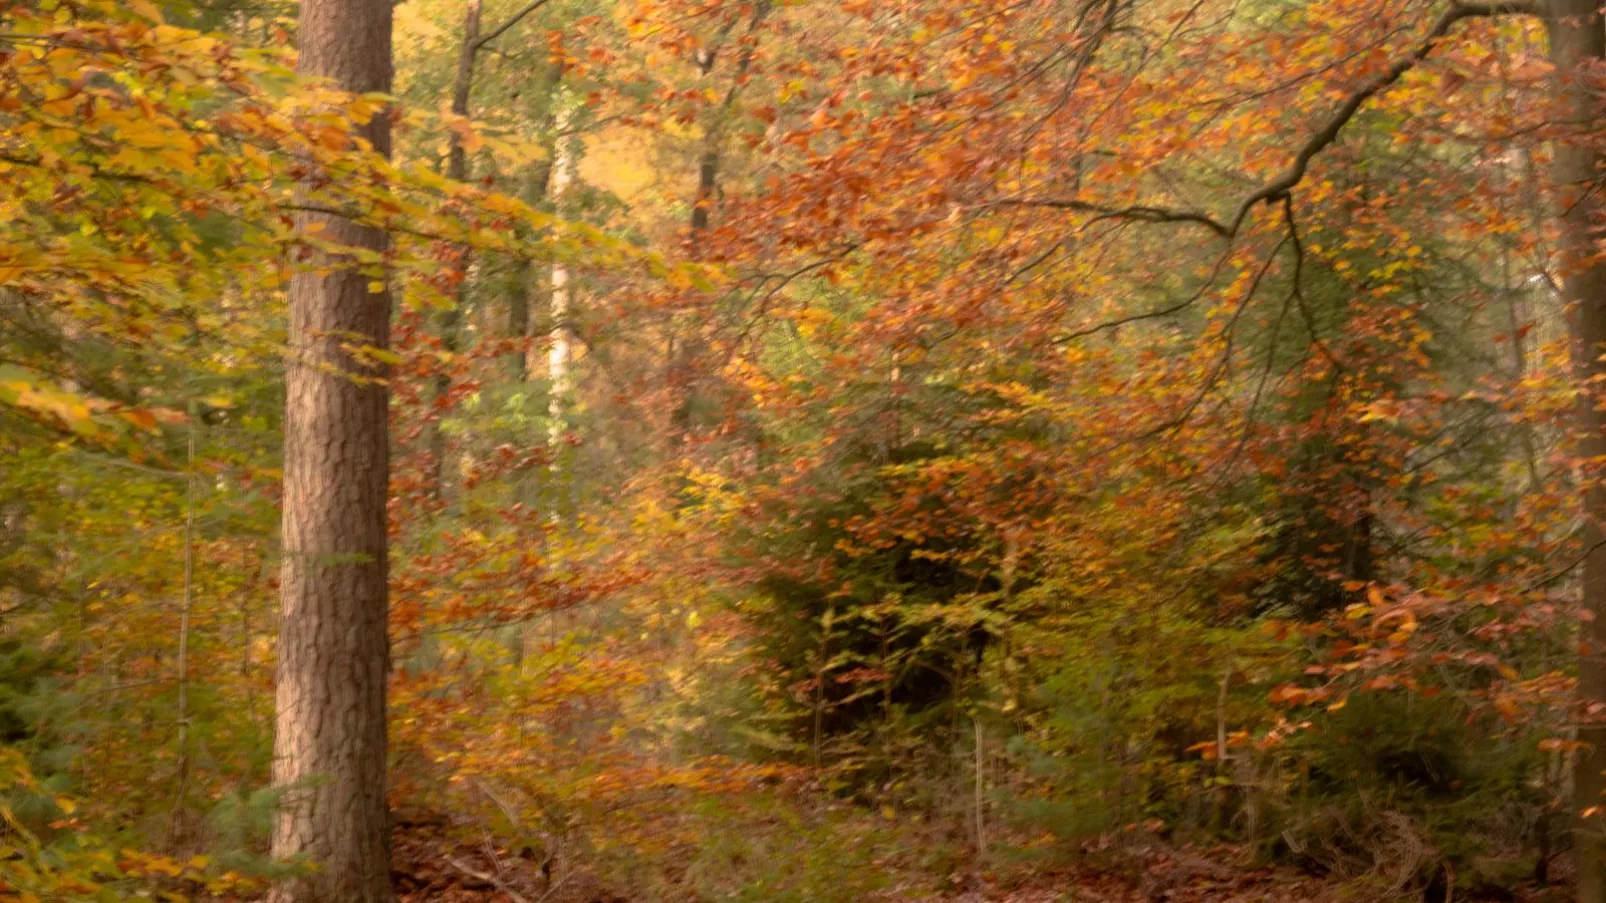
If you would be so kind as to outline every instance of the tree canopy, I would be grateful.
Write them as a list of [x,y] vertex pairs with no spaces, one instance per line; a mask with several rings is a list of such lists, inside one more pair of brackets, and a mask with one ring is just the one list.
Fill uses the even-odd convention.
[[[401,900],[1026,900],[1074,886],[1087,899],[1606,899],[1606,199],[1606,28],[1594,0],[895,0],[401,0],[382,34],[375,0],[0,0],[0,657],[0,900],[244,899],[328,903],[346,865],[325,844],[287,839],[349,792],[384,796],[359,830],[393,862],[368,877]],[[289,767],[314,732],[286,697],[330,698],[373,675],[375,767],[340,772],[340,744]]]

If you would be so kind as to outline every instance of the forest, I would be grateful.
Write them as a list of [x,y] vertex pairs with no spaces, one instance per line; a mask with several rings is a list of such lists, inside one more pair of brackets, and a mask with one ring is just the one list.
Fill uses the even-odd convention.
[[1606,23],[1595,0],[0,0],[0,901],[194,901],[198,903],[1323,903],[1606,902]]

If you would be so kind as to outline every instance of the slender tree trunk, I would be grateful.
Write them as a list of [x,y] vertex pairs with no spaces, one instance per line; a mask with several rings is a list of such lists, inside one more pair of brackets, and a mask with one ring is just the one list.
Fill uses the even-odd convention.
[[[760,0],[753,8],[746,32],[743,36],[731,82],[723,99],[706,128],[699,157],[697,189],[690,224],[694,239],[708,228],[710,221],[710,210],[717,198],[721,152],[723,148],[725,131],[737,100],[751,70],[754,55],[757,30],[771,10],[771,0]],[[700,77],[709,78],[728,33],[735,23],[734,19],[729,21],[711,44],[699,53],[697,61]]]
[[[519,353],[510,356],[509,364],[511,383],[521,384],[528,380],[532,372],[537,372],[534,366],[532,304],[540,287],[539,270],[528,258],[522,258],[512,263],[515,273],[506,285],[506,317],[503,336],[513,340],[530,340]],[[545,140],[547,153],[544,159],[526,171],[520,189],[521,199],[531,207],[537,207],[547,198],[556,144],[551,140]],[[565,69],[560,63],[549,66],[542,80],[540,93],[551,104],[555,99]],[[543,131],[551,131],[553,118],[550,112],[544,118]]]
[[[532,307],[536,293],[541,290],[541,281],[538,277],[538,269],[529,259],[521,259],[514,264],[516,271],[507,288],[507,318],[505,326],[505,337],[516,340],[532,340],[519,353],[511,356],[511,380],[516,384],[526,382],[535,371],[535,354],[533,350],[534,326]],[[539,206],[547,196],[552,169],[551,155],[555,152],[555,147],[549,144],[547,158],[535,166],[526,174],[521,193],[524,202],[532,208]]]
[[814,694],[812,740],[812,762],[815,769],[822,767],[823,742],[823,720],[827,704],[825,689],[825,682],[830,660],[830,646],[836,611],[835,605],[831,604],[822,618],[822,633],[814,677],[815,681]]
[[[522,348],[514,357],[512,367],[516,383],[521,384],[547,371],[543,353],[541,321],[535,312],[550,303],[548,277],[551,271],[528,258],[518,262],[518,275],[509,287],[508,308],[508,337],[523,340]],[[532,207],[539,207],[549,196],[558,137],[554,134],[556,105],[560,98],[564,67],[555,64],[548,67],[541,90],[549,105],[545,118],[545,157],[528,171],[524,188],[524,200]],[[516,496],[522,504],[536,504],[543,482],[539,479],[521,479],[516,487]],[[527,631],[521,631],[518,654],[522,660]]]
[[974,738],[974,795],[973,804],[976,853],[979,861],[987,857],[987,839],[985,823],[985,746],[983,728],[979,719],[979,715],[973,714]]
[[[738,99],[752,69],[758,29],[771,10],[771,0],[759,0],[753,9],[743,36],[730,83],[722,100],[706,124],[698,159],[698,181],[689,223],[688,243],[693,256],[701,252],[700,244],[711,225],[712,208],[717,204],[722,153],[727,129]],[[666,380],[672,397],[669,430],[669,446],[672,456],[682,449],[693,424],[698,384],[701,380],[698,362],[708,346],[694,324],[684,337],[678,337],[673,322],[668,342]],[[737,20],[731,18],[708,45],[698,52],[697,61],[700,78],[710,79],[722,48]]]
[[[538,267],[532,265],[527,268],[529,276],[515,291],[522,292],[521,303],[511,306],[510,335],[528,340],[520,360],[521,381],[543,372],[544,365],[537,342],[537,318],[531,314],[538,304],[551,301]],[[548,196],[553,168],[551,158],[556,152],[555,144],[548,148],[549,158],[537,166],[530,176],[531,182],[528,189],[528,202],[533,208]]]
[[[572,477],[564,473],[562,448],[568,425],[570,399],[573,392],[571,365],[571,272],[563,262],[554,262],[549,271],[547,341],[545,362],[541,361],[535,340],[537,325],[529,314],[539,282],[532,278],[524,310],[531,341],[523,364],[527,373],[545,372],[548,378],[548,410],[547,447],[550,456],[547,470],[545,508],[549,520],[555,527],[560,521],[567,495],[562,489]],[[533,174],[532,197],[539,193],[549,196],[560,219],[564,215],[567,200],[577,176],[580,142],[574,131],[578,111],[567,91],[559,88],[560,71],[553,75],[550,98],[553,137],[549,164]],[[520,627],[518,659],[522,662],[531,658],[540,641],[538,621],[528,621]],[[555,642],[559,612],[553,610],[544,620]],[[555,720],[549,727],[555,737],[558,727]],[[555,555],[548,565],[556,565]]]
[[[1584,556],[1582,577],[1583,609],[1594,616],[1579,625],[1579,693],[1585,706],[1606,702],[1606,544],[1606,489],[1594,468],[1606,453],[1606,414],[1597,407],[1598,382],[1606,377],[1601,355],[1606,352],[1606,264],[1595,259],[1599,224],[1606,213],[1606,205],[1595,183],[1602,175],[1603,156],[1581,136],[1593,130],[1599,120],[1599,100],[1588,78],[1588,69],[1606,60],[1606,34],[1596,0],[1551,0],[1547,25],[1565,126],[1573,135],[1557,141],[1553,174],[1560,211],[1560,256],[1564,299],[1568,307],[1574,375],[1579,386],[1588,388],[1577,408],[1577,456],[1590,463],[1584,475]],[[1575,758],[1574,807],[1579,813],[1575,842],[1578,903],[1606,903],[1606,818],[1582,815],[1606,804],[1606,724],[1589,715],[1577,733],[1584,745]]]
[[[437,500],[444,499],[446,492],[448,445],[439,418],[445,415],[452,379],[445,369],[451,362],[443,360],[431,386],[431,415],[425,426],[426,442],[430,456],[430,494]],[[470,114],[470,101],[478,51],[480,46],[481,0],[470,0],[465,13],[462,39],[453,84],[450,109],[455,116],[466,117]],[[461,346],[461,325],[467,294],[468,250],[459,247],[455,264],[463,278],[456,287],[452,306],[437,315],[436,323],[443,351],[448,355],[455,354]],[[455,130],[450,133],[446,176],[457,183],[466,181],[469,173],[467,154],[460,134]]]
[[[549,317],[547,354],[548,396],[548,511],[550,523],[555,527],[559,525],[567,508],[568,488],[573,478],[564,465],[564,442],[568,429],[569,405],[572,392],[570,325],[572,302],[571,271],[563,260],[555,260],[550,271]],[[577,175],[579,142],[575,132],[577,107],[568,90],[559,89],[552,96],[553,147],[549,189],[554,210],[561,220],[567,212],[567,202]],[[556,741],[572,739],[573,733],[561,711],[555,710],[548,726],[549,734]],[[552,646],[560,634],[567,632],[568,613],[554,609],[547,620]],[[556,551],[548,546],[548,566],[555,568],[558,564]]]
[[[478,50],[480,46],[481,0],[469,0],[465,14],[462,42],[455,72],[451,102],[451,111],[455,116],[466,117],[470,111],[470,100]],[[459,133],[453,130],[449,139],[447,177],[456,181],[464,181],[467,177],[468,171],[466,150]]]
[[[525,338],[530,330],[529,288],[533,277],[534,269],[528,261],[523,259],[510,262],[513,272],[506,284],[504,335],[507,339],[517,340]],[[506,362],[509,382],[517,387],[528,379],[524,350],[520,349],[517,353],[508,355]]]
[[[387,903],[391,900],[386,775],[388,400],[385,369],[353,358],[342,346],[354,342],[382,349],[388,345],[391,302],[388,290],[370,291],[371,278],[346,257],[327,255],[291,276],[285,436],[281,608],[273,779],[285,793],[274,827],[274,856],[310,860],[316,870],[278,885],[269,898],[276,903]],[[301,0],[299,71],[357,93],[390,90],[392,0]],[[384,232],[334,215],[303,213],[297,227],[339,245],[379,251],[388,246]],[[378,153],[390,153],[389,118],[381,113],[359,129]]]
[[183,539],[183,581],[177,659],[177,775],[174,805],[169,822],[168,841],[170,846],[176,846],[182,839],[185,826],[185,811],[190,771],[189,653],[189,647],[194,598],[194,546],[195,538],[197,405],[192,397],[188,404],[188,426],[185,483],[185,519]]
[[[571,367],[572,348],[570,323],[572,302],[571,272],[565,263],[558,261],[551,267],[549,340],[547,358],[549,385],[548,416],[548,448],[551,455],[552,511],[555,522],[562,507],[559,482],[567,477],[562,473],[561,452],[568,427],[569,406],[573,390]],[[550,190],[555,209],[562,217],[577,174],[579,143],[573,132],[576,119],[574,102],[566,92],[559,92],[554,100],[556,107],[553,119],[555,135]]]

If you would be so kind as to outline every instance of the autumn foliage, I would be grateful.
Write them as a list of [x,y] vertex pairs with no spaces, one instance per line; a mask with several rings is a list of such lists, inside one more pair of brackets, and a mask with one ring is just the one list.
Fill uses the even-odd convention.
[[[1587,783],[1606,702],[1592,686],[1601,482],[1598,355],[1590,340],[1598,178],[1565,180],[1568,160],[1606,158],[1602,66],[1557,55],[1566,4],[1329,0],[896,0],[408,0],[397,5],[394,96],[351,96],[294,75],[294,6],[59,0],[0,4],[0,900],[249,899],[301,868],[268,855],[269,825],[288,788],[271,786],[288,281],[350,251],[296,226],[298,213],[334,214],[384,229],[390,244],[351,263],[398,300],[389,347],[344,347],[390,373],[390,797],[401,900],[905,900],[1079,880],[1087,893],[1167,899],[1595,899],[1590,868],[1606,810]],[[376,115],[393,122],[391,160],[355,136]]]

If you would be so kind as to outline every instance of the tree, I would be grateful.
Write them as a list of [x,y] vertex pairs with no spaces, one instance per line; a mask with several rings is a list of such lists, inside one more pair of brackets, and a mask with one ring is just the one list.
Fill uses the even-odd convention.
[[[479,0],[471,0],[465,11],[462,41],[451,92],[450,111],[456,117],[468,118],[477,54],[480,48],[481,6]],[[430,457],[430,493],[437,500],[444,498],[447,449],[446,435],[438,419],[443,413],[453,380],[444,369],[434,377],[432,415],[425,423],[426,446]],[[466,297],[466,275],[469,267],[465,252],[460,249],[454,263],[459,281],[454,304],[438,313],[437,322],[442,349],[449,354],[458,352],[461,341],[461,309]],[[446,176],[455,182],[464,182],[469,175],[468,155],[460,134],[455,132],[449,138]]]
[[[388,393],[381,353],[387,347],[391,304],[381,265],[388,240],[381,230],[327,213],[302,211],[297,224],[305,240],[317,242],[313,264],[292,275],[287,373],[279,663],[277,673],[274,781],[287,792],[272,838],[276,856],[310,858],[317,871],[279,885],[272,898],[279,903],[376,903],[390,899],[386,776]],[[387,0],[307,0],[301,7],[299,71],[351,92],[386,92],[391,85],[391,3]],[[356,130],[376,154],[389,154],[389,119],[381,111]]]
[[[1605,340],[1606,271],[1599,259],[1600,99],[1594,73],[1606,56],[1606,38],[1595,2],[1449,2],[1432,5],[1424,16],[1419,5],[1336,2],[1300,5],[1299,11],[1273,4],[1244,4],[1223,15],[1223,30],[1195,46],[1181,35],[1209,19],[1198,4],[1187,11],[1114,1],[1077,4],[1072,32],[1060,4],[946,5],[932,4],[919,15],[886,19],[888,29],[921,22],[905,46],[881,37],[857,43],[888,52],[857,54],[865,73],[901,72],[909,83],[908,106],[882,115],[874,129],[861,125],[876,95],[817,79],[819,103],[808,121],[772,143],[792,138],[818,155],[806,165],[771,179],[773,188],[734,208],[736,217],[786,217],[772,232],[824,259],[833,246],[862,234],[882,273],[899,290],[862,318],[872,339],[852,365],[865,374],[889,341],[928,360],[1001,321],[1014,328],[975,354],[974,372],[1010,354],[1030,355],[1036,313],[1054,345],[1076,345],[1077,356],[1094,355],[1075,340],[1116,331],[1140,321],[1178,322],[1199,297],[1170,288],[1149,313],[1136,304],[1069,329],[1053,323],[1060,300],[1052,298],[1031,311],[1029,278],[1049,282],[1060,262],[1091,267],[1133,223],[1202,227],[1225,245],[1219,262],[1241,278],[1228,296],[1201,289],[1220,305],[1206,317],[1201,356],[1190,362],[1182,346],[1151,357],[1157,368],[1176,367],[1175,376],[1199,386],[1153,423],[1139,418],[1123,440],[1149,448],[1198,429],[1219,399],[1222,410],[1246,410],[1246,423],[1218,422],[1210,439],[1178,456],[1192,463],[1226,448],[1220,470],[1230,471],[1244,447],[1264,455],[1253,436],[1264,389],[1283,369],[1275,354],[1280,327],[1302,321],[1311,335],[1302,353],[1322,385],[1342,385],[1336,374],[1355,363],[1341,346],[1336,356],[1310,316],[1309,279],[1322,258],[1332,261],[1334,243],[1350,252],[1365,245],[1356,235],[1378,227],[1386,193],[1372,188],[1347,194],[1330,171],[1344,166],[1350,175],[1387,170],[1377,147],[1353,147],[1361,117],[1393,115],[1395,122],[1433,121],[1419,92],[1437,76],[1449,91],[1478,69],[1468,59],[1490,57],[1492,27],[1478,20],[1520,15],[1545,19],[1557,78],[1538,105],[1547,112],[1538,130],[1553,142],[1560,250],[1556,257],[1572,317],[1575,464],[1583,477],[1575,502],[1585,525],[1577,538],[1583,563],[1577,709],[1582,719],[1573,808],[1586,818],[1577,836],[1581,903],[1598,903],[1606,893],[1606,849],[1601,848],[1602,772],[1606,770],[1606,731],[1595,724],[1606,705],[1602,620],[1606,615],[1606,552],[1600,540],[1606,500],[1596,469],[1606,445],[1606,424],[1597,406]],[[1372,456],[1372,401],[1405,398],[1421,387],[1394,388],[1382,380],[1360,380],[1351,399],[1324,390],[1324,408],[1353,407],[1353,431],[1332,420],[1310,420],[1311,435],[1327,444],[1340,437]],[[1268,359],[1264,369],[1242,389],[1221,388],[1254,328],[1249,300],[1280,281],[1291,281],[1286,301],[1261,327]],[[1345,307],[1359,309],[1352,297],[1386,299],[1376,310],[1414,318],[1420,281],[1396,277],[1396,262],[1380,263],[1363,278],[1345,279]],[[1271,67],[1241,66],[1244,53],[1224,55],[1235,63],[1226,89],[1187,90],[1193,65],[1242,37]],[[1356,498],[1338,525],[1366,547],[1374,518],[1367,480],[1344,480],[1317,487],[1328,505],[1342,500],[1343,483]],[[1132,291],[1150,262],[1116,252],[1119,289],[1085,274],[1064,289],[1064,297]],[[1068,210],[1077,222],[1028,245],[1041,220],[1029,223],[996,213],[1023,208]],[[1346,573],[1333,573],[1335,588],[1353,596],[1359,586],[1388,581],[1367,550]],[[1272,111],[1257,105],[1266,83],[1321,85],[1288,92]],[[1367,212],[1372,224],[1332,229],[1333,215],[1346,207]],[[1140,385],[1133,380],[1075,396],[1124,395],[1137,403]],[[1034,80],[1064,62],[1063,81],[1029,96]],[[1232,195],[1223,218],[1202,212],[1200,198]],[[1516,130],[1473,121],[1493,141],[1511,145]],[[1196,260],[1173,252],[1158,271],[1184,274]],[[856,302],[875,305],[873,282],[855,273]],[[1518,605],[1525,603],[1524,581],[1503,577],[1503,593]],[[1289,65],[1288,46],[1299,46],[1324,68]],[[926,229],[943,237],[940,247],[922,254],[917,239]],[[1270,252],[1252,273],[1230,255]],[[1007,256],[1008,269],[989,285],[991,255]],[[948,44],[931,36],[965,30],[978,40]],[[941,255],[967,237],[968,226],[977,242],[946,259]],[[1438,231],[1437,223],[1410,230],[1419,243]],[[1249,188],[1225,188],[1219,178],[1225,169]],[[997,313],[1006,302],[1028,311],[1009,320]],[[1179,199],[1171,207],[1145,201],[1150,192]],[[1143,357],[1118,362],[1123,371],[1148,367]],[[1368,338],[1359,319],[1343,329],[1357,339]],[[1023,112],[992,116],[1027,95]],[[829,397],[847,409],[840,376]],[[816,328],[823,318],[808,309],[799,324]],[[1142,54],[1135,53],[1122,35],[1141,35]],[[1301,555],[1273,549],[1278,567]],[[1357,27],[1362,22],[1389,21],[1387,32]],[[1422,247],[1406,241],[1397,251],[1421,256]],[[1153,238],[1123,241],[1128,254]],[[1342,552],[1342,544],[1322,536],[1316,543]],[[1084,486],[1112,480],[1093,470]],[[1419,222],[1434,219],[1429,207],[1417,206]],[[1288,470],[1281,465],[1266,471],[1285,482]],[[1031,17],[1040,14],[1051,27],[1035,30]],[[754,258],[769,252],[761,240],[754,239]],[[900,528],[909,529],[907,511],[896,510]],[[1357,473],[1387,476],[1370,463]],[[784,106],[770,115],[777,122],[788,121]],[[1201,159],[1178,162],[1183,147]],[[1315,73],[1340,72],[1331,85]],[[951,329],[936,328],[943,316],[952,317]],[[1129,121],[1118,123],[1123,108],[1135,111]],[[1398,361],[1386,361],[1382,372],[1398,371]],[[1278,261],[1287,249],[1293,273]],[[1388,344],[1399,343],[1405,332],[1391,332]],[[949,210],[940,225],[932,210]],[[804,257],[797,273],[816,265]]]
[[[533,0],[486,33],[482,28],[482,5],[480,0],[470,0],[465,10],[460,44],[450,92],[450,113],[459,123],[448,137],[446,177],[456,183],[465,183],[470,177],[469,150],[466,146],[464,128],[471,114],[471,104],[479,57],[482,51],[533,13],[547,4],[548,0]],[[424,424],[424,444],[430,457],[429,494],[438,502],[446,496],[446,460],[449,454],[447,438],[440,421],[451,405],[452,375],[445,361],[433,378],[431,411]],[[455,285],[453,304],[438,312],[436,324],[442,350],[449,355],[459,354],[464,343],[463,324],[465,309],[469,301],[471,255],[468,247],[455,248],[452,263]]]
[[[329,0],[298,80],[285,0],[239,6],[237,0],[0,0],[0,173],[0,446],[0,801],[23,855],[0,855],[0,893],[71,894],[76,873],[113,900],[143,891],[223,895],[210,881],[263,872],[281,798],[279,855],[304,859],[278,903],[454,894],[446,868],[526,900],[600,883],[631,898],[866,899],[879,881],[914,893],[971,867],[1027,867],[1093,846],[1131,853],[1229,843],[1375,895],[1489,899],[1545,883],[1563,823],[1592,903],[1597,881],[1600,794],[1599,603],[1602,422],[1598,399],[1602,23],[1582,0],[901,0],[414,1],[394,6],[395,97],[343,71],[375,9]],[[276,579],[290,276],[296,287],[285,585]],[[285,718],[275,789],[269,703],[280,586],[286,591]],[[487,843],[445,849],[427,838],[437,820],[482,826]],[[390,891],[383,886],[384,794],[395,808]],[[388,156],[373,152],[379,109],[396,129]]]
[[[1580,388],[1576,426],[1577,457],[1595,463],[1606,453],[1606,416],[1600,409],[1595,388],[1606,373],[1601,357],[1606,348],[1606,265],[1598,253],[1599,223],[1606,210],[1599,193],[1602,153],[1575,134],[1563,136],[1556,149],[1552,175],[1558,195],[1564,301],[1572,308],[1569,324],[1575,381]],[[1557,75],[1558,106],[1570,126],[1587,134],[1601,123],[1599,95],[1589,81],[1589,70],[1606,62],[1606,32],[1596,0],[1551,0],[1545,12],[1551,52]],[[1582,608],[1579,644],[1579,696],[1586,707],[1606,706],[1606,540],[1606,488],[1597,472],[1584,474]],[[1587,711],[1577,739],[1582,743],[1574,763],[1574,803],[1580,822],[1575,833],[1578,903],[1606,903],[1606,839],[1602,835],[1600,812],[1606,787],[1606,725]]]

